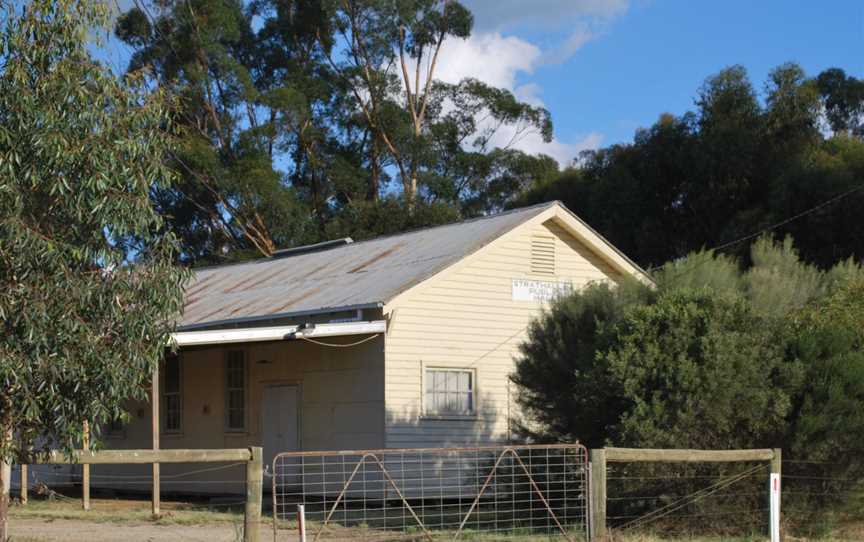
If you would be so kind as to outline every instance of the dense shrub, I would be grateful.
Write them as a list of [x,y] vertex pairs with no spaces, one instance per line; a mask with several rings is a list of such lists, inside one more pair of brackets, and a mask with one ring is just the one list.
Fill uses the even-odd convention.
[[518,389],[517,399],[527,420],[520,425],[525,436],[538,440],[579,440],[592,446],[609,444],[643,447],[783,447],[799,456],[827,456],[828,450],[851,449],[864,440],[864,274],[860,266],[848,260],[825,272],[800,261],[790,239],[780,243],[765,238],[753,245],[747,271],[728,257],[702,252],[663,267],[656,275],[656,289],[627,283],[620,288],[594,284],[554,304],[531,326],[513,377]]
[[551,440],[580,441],[590,446],[600,446],[615,429],[621,415],[631,406],[621,386],[614,378],[607,363],[597,354],[610,348],[616,340],[616,327],[626,307],[647,302],[654,294],[648,289],[629,282],[616,289],[604,283],[591,285],[578,294],[559,301],[528,328],[529,340],[521,346],[523,358],[512,378],[521,392],[517,399],[525,416],[516,425],[523,435],[538,441]]
[[631,307],[617,327],[616,341],[601,357],[630,406],[617,422],[621,442],[638,446],[661,448],[729,448],[766,447],[775,444],[790,410],[792,389],[799,380],[800,364],[786,359],[783,342],[771,339],[771,335],[779,332],[772,320],[756,313],[743,297],[724,296],[706,288],[673,290],[663,294],[654,303]]
[[[861,266],[849,259],[824,272],[800,261],[790,239],[780,243],[765,238],[753,245],[747,271],[731,258],[704,251],[667,265],[655,274],[656,288],[625,283],[620,287],[593,284],[553,304],[530,328],[513,376],[525,420],[520,425],[524,437],[540,441],[579,440],[591,447],[610,445],[634,447],[730,449],[780,447],[791,463],[783,504],[797,531],[806,534],[832,518],[861,512],[850,505],[864,483],[864,275]],[[734,473],[739,466],[676,466],[677,474],[652,464],[615,465],[614,479],[628,482],[610,489],[617,497],[608,503],[613,517],[638,517],[669,500],[705,487],[707,478]],[[739,534],[760,523],[763,481],[755,478],[742,482],[724,498],[700,501],[687,509],[685,516],[703,519],[669,527]]]

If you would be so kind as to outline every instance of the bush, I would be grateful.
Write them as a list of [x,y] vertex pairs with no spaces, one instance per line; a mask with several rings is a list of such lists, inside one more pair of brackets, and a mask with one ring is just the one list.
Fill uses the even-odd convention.
[[[704,251],[666,265],[657,274],[656,290],[626,283],[618,287],[595,284],[553,304],[530,328],[514,373],[518,402],[526,419],[521,422],[523,434],[537,440],[579,440],[591,446],[610,444],[643,447],[783,447],[799,456],[824,455],[838,447],[852,448],[864,438],[864,386],[864,274],[860,265],[845,260],[826,272],[801,262],[790,238],[780,243],[765,237],[752,245],[751,267],[745,271],[734,259]],[[813,440],[824,443],[822,452]]]
[[777,441],[791,406],[790,393],[798,379],[799,364],[785,359],[783,341],[771,340],[777,331],[770,319],[756,314],[744,299],[722,296],[709,289],[681,289],[662,294],[654,303],[630,308],[618,326],[614,345],[599,356],[608,367],[613,379],[630,406],[618,421],[618,442],[632,446],[670,448],[731,448],[768,447]]
[[517,400],[525,419],[517,420],[516,427],[523,437],[538,441],[580,441],[589,446],[601,446],[614,431],[619,419],[630,407],[630,403],[599,353],[606,351],[616,341],[616,327],[626,307],[647,302],[654,294],[643,285],[628,283],[617,289],[602,283],[590,285],[579,293],[557,302],[528,328],[528,341],[520,346],[522,357],[512,378],[520,391]]

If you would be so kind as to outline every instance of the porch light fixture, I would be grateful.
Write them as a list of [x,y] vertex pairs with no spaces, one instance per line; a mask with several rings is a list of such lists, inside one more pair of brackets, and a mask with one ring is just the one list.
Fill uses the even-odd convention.
[[296,330],[294,334],[303,336],[307,331],[314,331],[316,327],[314,323],[306,322],[299,325]]

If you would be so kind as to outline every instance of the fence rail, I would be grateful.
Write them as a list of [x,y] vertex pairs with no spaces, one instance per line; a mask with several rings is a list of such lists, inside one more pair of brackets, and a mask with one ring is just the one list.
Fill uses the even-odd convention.
[[[618,529],[640,527],[676,513],[677,518],[682,518],[681,513],[696,505],[703,505],[706,501],[717,498],[734,499],[741,496],[731,489],[749,481],[756,482],[756,476],[768,482],[768,491],[748,490],[757,492],[747,496],[757,498],[763,496],[768,507],[752,511],[757,514],[768,512],[771,541],[779,541],[779,508],[780,476],[782,456],[780,449],[726,450],[655,449],[606,448],[592,450],[590,457],[590,539],[600,541],[608,539],[607,520],[614,519],[619,521]],[[638,472],[627,472],[628,476],[608,476],[609,465],[614,463],[625,464],[663,464],[682,463],[691,465],[690,469],[707,468],[704,464],[757,463],[748,468],[712,475],[702,472],[692,476],[679,473],[674,475]],[[651,484],[666,482],[663,495],[651,494],[617,495],[610,498],[607,494],[607,483],[611,480],[622,480],[643,487],[643,492]],[[607,504],[610,500],[617,505],[621,500],[636,504],[643,509],[638,513],[626,512],[613,518],[607,516]],[[684,495],[675,495],[668,493],[673,485],[688,488]],[[712,512],[718,515],[730,514],[727,510]],[[702,510],[695,517],[704,518],[707,514]]]
[[398,533],[409,539],[457,539],[467,533],[505,533],[557,535],[569,540],[584,539],[587,534],[587,450],[578,444],[573,445],[363,450],[331,452],[293,452],[278,454],[273,463],[274,539],[286,521],[294,519],[298,505],[302,507],[310,540],[378,537]]
[[[37,455],[32,462],[36,464],[78,464],[87,465],[132,464],[189,463],[224,463],[241,462],[246,464],[246,490],[243,537],[244,542],[258,542],[260,538],[263,480],[262,447],[251,447],[242,449],[181,449],[159,450],[144,449],[134,450],[103,450],[99,451],[77,450],[67,453],[52,451],[45,455]],[[26,496],[27,477],[25,465],[22,465],[22,490]],[[89,494],[89,488],[84,487],[85,494]],[[89,475],[85,483],[89,484]]]

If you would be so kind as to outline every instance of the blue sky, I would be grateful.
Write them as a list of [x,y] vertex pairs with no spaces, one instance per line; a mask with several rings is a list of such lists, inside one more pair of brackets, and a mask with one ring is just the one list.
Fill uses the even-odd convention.
[[[808,74],[815,75],[827,67],[841,67],[853,76],[864,77],[864,0],[712,0],[462,0],[475,14],[474,34],[467,41],[453,40],[445,43],[436,76],[453,83],[468,75],[513,91],[518,97],[550,109],[555,127],[555,140],[546,144],[537,137],[525,137],[516,146],[529,152],[547,152],[565,166],[580,150],[632,140],[635,128],[651,125],[663,111],[680,114],[692,108],[697,91],[705,78],[732,64],[741,64],[747,69],[754,84],[760,91],[770,70],[787,61],[799,62]],[[130,50],[111,39],[111,50],[102,53],[116,69],[124,69]],[[510,141],[506,131],[499,140]],[[123,7],[132,2],[121,0]]]
[[691,0],[464,0],[475,13],[475,33],[471,40],[479,40],[483,35],[515,38],[540,50],[531,62],[517,61],[518,53],[494,60],[478,55],[478,66],[490,61],[528,67],[516,69],[511,88],[547,107],[552,113],[558,146],[551,147],[559,161],[576,149],[632,140],[635,128],[652,124],[662,112],[682,113],[693,108],[694,97],[705,78],[730,65],[741,64],[747,69],[756,88],[761,90],[770,70],[785,61],[799,62],[810,76],[835,65],[858,77],[864,76],[864,0],[837,0],[826,2],[795,0],[733,0],[715,1]]

